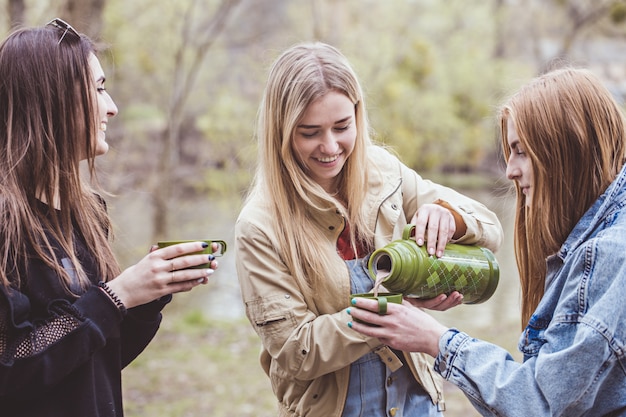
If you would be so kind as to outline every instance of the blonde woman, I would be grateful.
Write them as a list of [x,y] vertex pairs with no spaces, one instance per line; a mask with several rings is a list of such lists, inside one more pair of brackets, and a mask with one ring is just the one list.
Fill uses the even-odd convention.
[[[440,256],[449,241],[483,245],[497,250],[502,238],[502,229],[496,216],[481,204],[454,191],[423,179],[386,150],[371,143],[364,97],[357,78],[345,57],[334,47],[321,43],[307,43],[293,46],[281,54],[272,66],[259,111],[257,134],[259,151],[257,175],[236,225],[237,269],[247,316],[262,341],[261,365],[269,377],[277,400],[279,416],[310,416],[439,415],[444,406],[440,381],[430,369],[424,357],[392,350],[375,338],[363,336],[345,326],[349,318],[345,311],[351,293],[370,291],[373,283],[366,272],[367,255],[373,250],[401,237],[403,227],[410,222],[417,225],[416,239],[420,245],[426,241],[429,252]],[[462,295],[454,293],[432,300],[424,306],[443,310],[461,303]]]
[[[461,388],[484,416],[626,416],[626,327],[626,239],[626,167],[626,125],[622,110],[610,93],[592,73],[586,70],[565,68],[542,75],[524,86],[503,105],[500,117],[504,153],[507,159],[507,177],[516,183],[517,195],[515,246],[522,287],[522,318],[525,328],[518,345],[524,356],[524,363],[518,363],[502,348],[473,338],[455,329],[447,329],[421,310],[406,306],[391,307],[392,312],[381,321],[375,316],[371,322],[384,326],[377,329],[366,328],[355,322],[352,327],[365,335],[374,336],[399,349],[428,353],[436,358],[435,369],[447,379]],[[372,309],[371,303],[359,297],[350,312],[355,318],[368,319],[374,315],[364,309]]]

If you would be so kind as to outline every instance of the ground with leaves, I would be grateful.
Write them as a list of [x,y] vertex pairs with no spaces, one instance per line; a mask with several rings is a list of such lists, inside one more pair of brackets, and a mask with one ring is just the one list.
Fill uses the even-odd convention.
[[[123,372],[125,413],[127,417],[223,417],[235,415],[241,417],[271,417],[276,415],[276,404],[267,378],[260,367],[258,360],[260,345],[259,339],[245,318],[232,320],[212,319],[204,313],[192,307],[194,303],[188,302],[195,294],[178,294],[171,305],[166,307],[162,327],[155,339],[142,355]],[[478,416],[467,400],[454,386],[446,384],[446,417],[471,417]],[[515,329],[491,326],[482,330],[478,336],[497,341],[509,336]],[[457,309],[471,309],[477,306],[462,306]]]

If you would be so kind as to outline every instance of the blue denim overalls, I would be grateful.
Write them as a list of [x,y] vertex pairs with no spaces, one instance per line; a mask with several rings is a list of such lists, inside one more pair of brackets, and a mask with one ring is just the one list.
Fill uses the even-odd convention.
[[[403,364],[396,372],[391,370],[381,359],[378,354],[371,352],[361,357],[351,365],[348,393],[342,417],[373,416],[405,417],[414,416],[442,416],[428,395],[414,378],[402,352],[393,350]],[[368,274],[367,269],[368,256],[364,258],[346,261],[350,274],[352,294],[370,292],[373,287],[373,281]]]

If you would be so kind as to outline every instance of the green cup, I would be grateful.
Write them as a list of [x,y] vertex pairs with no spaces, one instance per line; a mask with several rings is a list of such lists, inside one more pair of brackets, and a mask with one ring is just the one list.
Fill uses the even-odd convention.
[[[227,249],[227,245],[225,241],[221,240],[213,240],[200,239],[196,240],[184,240],[162,241],[157,242],[158,247],[161,248],[181,243],[194,242],[205,242],[209,245],[203,250],[199,251],[183,255],[183,256],[199,254],[205,254],[207,255],[212,254],[216,256],[221,256],[225,253]],[[210,268],[210,263],[206,263],[205,264],[197,265],[185,269],[203,269]],[[212,251],[212,244],[217,242],[218,246],[218,250],[215,252]]]
[[[378,301],[378,315],[385,315],[387,312],[387,307],[388,303],[402,304],[403,295],[399,293],[379,292],[377,296],[374,295],[374,293],[370,293],[352,294],[350,300],[354,298],[361,298],[374,299]],[[372,324],[355,319],[356,322],[372,325]]]

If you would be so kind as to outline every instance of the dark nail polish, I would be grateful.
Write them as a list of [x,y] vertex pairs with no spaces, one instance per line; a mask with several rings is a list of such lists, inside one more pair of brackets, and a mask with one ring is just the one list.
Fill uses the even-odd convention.
[[209,262],[213,261],[214,259],[215,261],[215,256],[213,254],[209,254],[208,257]]
[[209,246],[208,243],[204,242],[202,242],[202,246],[203,248],[207,248]]

